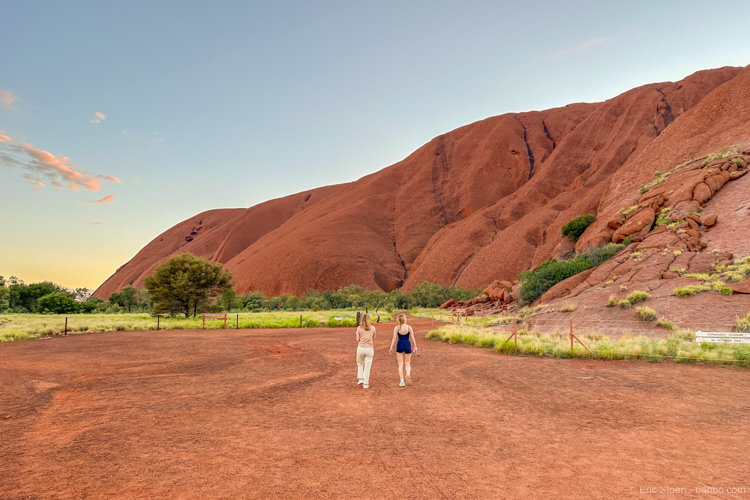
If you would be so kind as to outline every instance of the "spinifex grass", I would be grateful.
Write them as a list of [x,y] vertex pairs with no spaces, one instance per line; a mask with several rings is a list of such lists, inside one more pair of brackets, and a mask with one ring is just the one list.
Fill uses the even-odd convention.
[[[651,362],[660,362],[669,357],[675,362],[724,364],[741,367],[750,367],[750,344],[698,344],[694,342],[694,333],[682,331],[673,333],[666,339],[655,339],[642,336],[623,335],[617,339],[601,335],[588,333],[578,336],[599,359],[612,360],[643,360]],[[501,353],[511,354],[515,352],[515,342],[507,340],[509,332],[497,332],[491,329],[466,326],[445,325],[429,332],[426,338],[482,347],[490,347]],[[544,335],[519,331],[518,338],[518,353],[522,355],[562,358],[583,358],[592,359],[591,354],[578,344],[571,350],[569,337],[565,334]]]
[[[157,318],[149,315],[142,314],[81,314],[59,315],[24,314],[0,314],[0,341],[4,342],[9,341],[36,338],[64,333],[66,317],[68,333],[157,330]],[[250,313],[250,312],[239,313],[239,328],[300,328],[300,317],[302,317],[302,327],[343,326],[356,326],[356,311],[305,311],[301,312],[287,311]],[[202,319],[199,314],[196,318],[176,318],[162,317],[158,320],[160,329],[202,329]],[[237,313],[228,313],[227,328],[235,328],[238,324]],[[223,328],[223,321],[210,321],[206,323],[207,329]],[[391,321],[391,315],[387,313],[380,313],[380,321]],[[335,320],[339,316],[343,320]]]

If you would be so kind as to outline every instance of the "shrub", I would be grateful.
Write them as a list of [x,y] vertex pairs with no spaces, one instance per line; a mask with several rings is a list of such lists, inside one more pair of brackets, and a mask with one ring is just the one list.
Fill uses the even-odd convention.
[[636,311],[641,319],[645,321],[653,321],[656,317],[656,312],[652,308],[643,306],[644,307],[636,307]]
[[607,307],[613,307],[617,305],[616,298],[613,294],[609,298],[607,305]]
[[623,292],[627,291],[628,287],[625,285],[621,285],[620,287],[620,291]]
[[626,217],[631,213],[639,208],[639,206],[638,205],[634,205],[629,207],[622,212],[622,215]]
[[674,331],[676,329],[676,325],[672,322],[665,320],[661,319],[663,320],[659,320],[656,324],[657,327],[660,327],[670,331]]
[[524,301],[530,302],[539,297],[553,286],[563,280],[588,269],[599,265],[624,248],[624,245],[611,243],[586,253],[577,255],[569,259],[561,261],[554,259],[543,262],[533,271],[526,271],[518,275],[518,280],[522,282],[521,296]]
[[689,285],[682,287],[675,288],[674,291],[675,295],[679,297],[683,297],[695,295],[702,292],[710,290],[710,287],[705,285],[699,285]]
[[631,303],[626,299],[622,299],[624,300],[620,300],[618,304],[620,308],[629,308],[631,307]]
[[559,310],[562,312],[572,312],[576,310],[576,304],[571,303],[567,303]]
[[624,244],[610,243],[601,247],[591,250],[588,254],[592,261],[593,267],[597,267],[604,262],[608,260],[616,254],[621,250],[625,248]]
[[750,332],[750,311],[745,317],[736,319],[735,326],[736,331],[741,332]]
[[642,291],[633,291],[626,297],[628,301],[632,304],[634,304],[651,298],[651,296],[648,292]]
[[562,235],[575,241],[581,236],[588,226],[596,220],[596,217],[592,214],[585,214],[570,221],[562,227]]

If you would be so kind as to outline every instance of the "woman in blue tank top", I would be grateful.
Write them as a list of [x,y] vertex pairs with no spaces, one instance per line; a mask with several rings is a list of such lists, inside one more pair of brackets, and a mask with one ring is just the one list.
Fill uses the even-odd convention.
[[[388,353],[392,354],[394,345],[396,345],[396,349],[398,361],[398,368],[400,379],[400,386],[403,387],[407,383],[411,384],[411,379],[410,375],[411,367],[410,362],[412,350],[417,350],[416,339],[412,327],[406,324],[406,316],[400,313],[397,318],[399,323],[395,328],[390,348]],[[406,377],[404,377],[404,364],[406,368]]]

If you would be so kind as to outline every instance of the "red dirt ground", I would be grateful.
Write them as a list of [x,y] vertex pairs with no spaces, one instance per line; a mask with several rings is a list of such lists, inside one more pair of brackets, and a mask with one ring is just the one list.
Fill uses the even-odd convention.
[[[353,329],[167,331],[90,334],[0,345],[0,498],[405,498],[574,498],[671,497],[661,488],[687,488],[681,498],[747,498],[750,494],[750,467],[746,448],[750,438],[750,372],[718,367],[524,358],[499,355],[488,350],[423,340],[430,323],[414,323],[423,353],[413,362],[414,385],[399,389],[395,358],[386,352],[392,325],[380,324],[370,390],[356,386]],[[706,495],[695,491],[704,487],[744,488],[744,493]]]

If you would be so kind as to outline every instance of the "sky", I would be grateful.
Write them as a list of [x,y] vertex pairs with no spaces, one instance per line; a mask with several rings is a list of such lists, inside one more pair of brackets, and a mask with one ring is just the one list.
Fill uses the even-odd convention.
[[179,222],[208,209],[249,207],[267,200],[326,185],[352,181],[400,161],[434,137],[468,123],[504,113],[546,109],[574,102],[600,102],[642,84],[679,80],[698,70],[750,64],[750,42],[745,25],[750,17],[750,2],[742,1],[463,1],[191,1],[132,0],[128,2],[1,0],[0,23],[0,276],[14,275],[28,283],[49,280],[69,288],[95,288],[159,234]]

